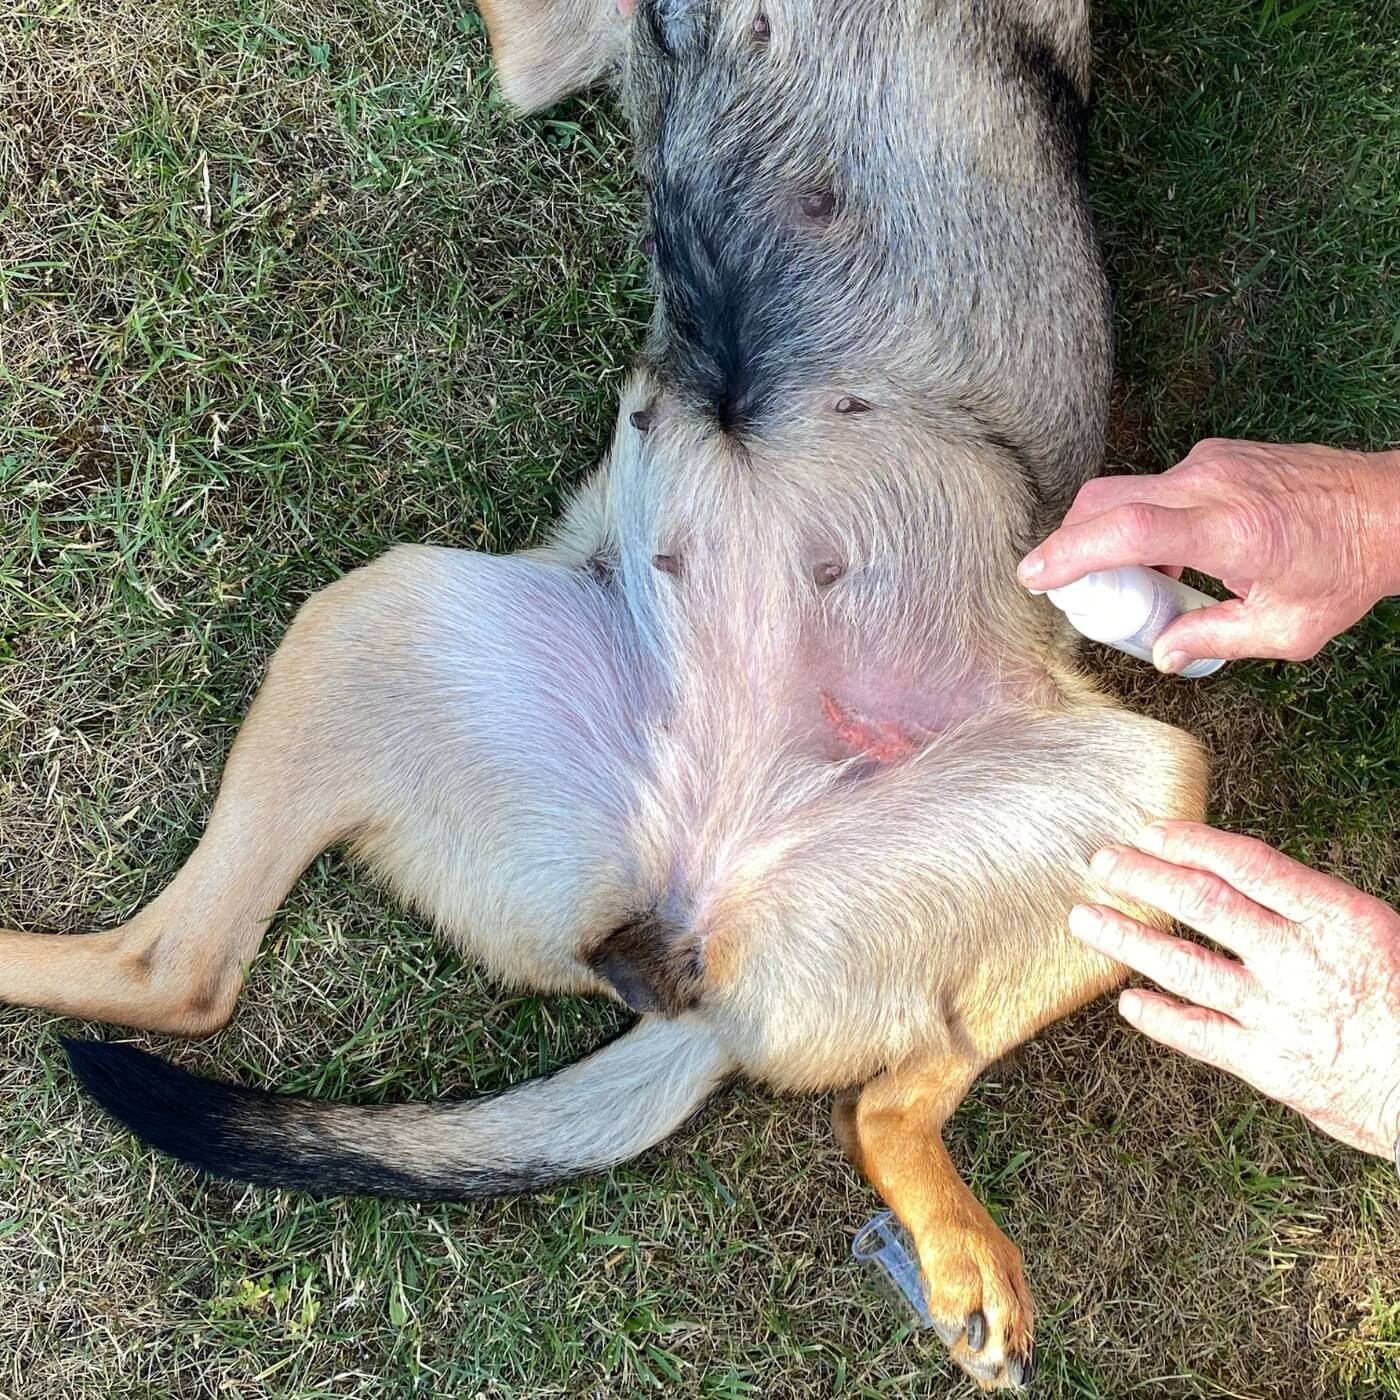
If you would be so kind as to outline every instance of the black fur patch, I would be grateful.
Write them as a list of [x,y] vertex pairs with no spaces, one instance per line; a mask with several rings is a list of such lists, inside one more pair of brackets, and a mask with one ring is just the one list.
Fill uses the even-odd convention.
[[[840,185],[841,155],[819,125],[810,132],[783,107],[782,93],[764,94],[765,76],[747,52],[731,52],[691,0],[647,0],[654,11],[666,2],[676,15],[655,41],[674,57],[657,61],[644,52],[640,61],[655,116],[655,143],[643,156],[643,169],[652,201],[653,271],[661,315],[648,352],[654,371],[725,433],[741,440],[755,429],[785,393],[819,384],[857,339],[848,307],[871,277],[871,268],[854,264],[852,230],[863,218]],[[842,222],[846,237],[829,237],[828,223]],[[867,262],[875,255],[871,240],[860,243]],[[802,214],[804,197],[819,213]]]
[[[345,1107],[296,1096],[274,1094],[196,1075],[123,1043],[62,1038],[69,1063],[86,1090],[110,1114],[155,1148],[214,1176],[238,1182],[302,1191],[323,1196],[369,1196],[416,1200],[463,1200],[534,1192],[589,1172],[543,1161],[511,1172],[445,1164],[441,1175],[428,1177],[332,1144],[320,1131],[331,1114],[345,1114]],[[400,1112],[397,1105],[363,1105],[353,1110],[369,1118]],[[420,1112],[461,1110],[458,1102],[421,1106]],[[469,1150],[469,1127],[464,1125],[464,1152]]]
[[662,8],[657,0],[643,0],[640,16],[652,41],[660,53],[667,58],[674,58],[674,51],[667,33]]
[[797,305],[792,237],[768,212],[755,207],[756,165],[740,159],[724,170],[711,161],[690,170],[662,156],[652,194],[656,232],[656,271],[669,334],[661,373],[703,402],[720,430],[742,436],[781,392],[790,363],[791,318]]
[[1082,184],[1088,185],[1088,138],[1090,105],[1063,67],[1053,49],[1024,26],[1014,25],[1016,69],[1037,97],[1047,117],[1050,130],[1059,147],[1061,156],[1074,170]]
[[653,913],[633,919],[616,929],[593,950],[588,960],[593,971],[612,986],[630,1010],[676,1015],[697,1005],[704,973],[689,937]]
[[643,16],[647,31],[661,53],[668,58],[674,58],[697,46],[707,46],[712,26],[712,13],[709,0],[642,0]]

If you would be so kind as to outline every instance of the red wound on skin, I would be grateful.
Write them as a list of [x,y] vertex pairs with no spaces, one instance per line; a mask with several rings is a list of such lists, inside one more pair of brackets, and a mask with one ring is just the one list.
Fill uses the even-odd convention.
[[892,763],[908,757],[916,746],[916,740],[895,723],[887,721],[870,721],[843,705],[826,691],[820,693],[823,718],[839,738],[857,752],[877,763]]

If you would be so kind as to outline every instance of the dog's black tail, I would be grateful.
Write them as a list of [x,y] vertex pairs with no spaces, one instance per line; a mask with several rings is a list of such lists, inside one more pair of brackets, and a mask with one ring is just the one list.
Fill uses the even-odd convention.
[[106,1110],[151,1145],[208,1173],[232,1180],[330,1195],[375,1195],[419,1200],[472,1198],[529,1191],[624,1162],[677,1130],[731,1072],[733,1065],[710,1031],[695,1017],[644,1017],[633,1029],[587,1058],[551,1076],[474,1100],[418,1105],[353,1106],[261,1091],[196,1076],[122,1042],[64,1040],[70,1063],[84,1086]]

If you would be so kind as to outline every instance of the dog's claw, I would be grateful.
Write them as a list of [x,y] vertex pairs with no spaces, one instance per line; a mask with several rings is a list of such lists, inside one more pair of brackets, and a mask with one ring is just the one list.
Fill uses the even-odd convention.
[[1035,1373],[1037,1363],[1033,1346],[1023,1355],[1013,1353],[1008,1357],[1006,1365],[1008,1378],[1013,1386],[1020,1388],[1028,1386]]
[[981,1310],[976,1310],[968,1318],[965,1329],[966,1343],[970,1351],[980,1351],[985,1344],[987,1336],[987,1323],[985,1315]]

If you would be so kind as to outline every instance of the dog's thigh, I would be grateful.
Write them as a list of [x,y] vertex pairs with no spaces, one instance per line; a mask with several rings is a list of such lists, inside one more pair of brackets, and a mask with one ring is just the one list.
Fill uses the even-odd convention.
[[349,843],[378,865],[398,888],[497,972],[542,989],[597,986],[574,953],[592,921],[626,906],[629,868],[624,837],[642,763],[639,737],[648,688],[615,598],[587,574],[543,559],[498,558],[450,549],[400,549],[318,593],[302,608],[275,656],[229,757],[207,828],[194,853],[159,897],[119,929],[63,939],[0,929],[0,1001],[177,1033],[205,1035],[227,1021],[271,917],[305,865],[330,844]]
[[1124,969],[1069,936],[1065,919],[1074,903],[1109,898],[1091,877],[1088,858],[1104,845],[1131,839],[1150,820],[1201,817],[1205,766],[1197,744],[1180,730],[1101,704],[1075,711],[990,710],[951,730],[920,757],[838,786],[796,814],[778,839],[768,839],[769,862],[747,871],[750,891],[726,932],[728,981],[709,992],[710,1006],[725,1013],[747,1071],[791,1091],[840,1086],[950,1045],[982,1064],[1107,988]]
[[371,818],[355,846],[403,895],[498,976],[544,990],[590,989],[597,984],[576,955],[582,939],[628,911],[637,877],[627,841],[645,762],[645,727],[656,696],[619,597],[590,574],[536,557],[502,557],[411,547],[386,558],[371,595],[364,673],[349,722],[368,731],[374,751]]

